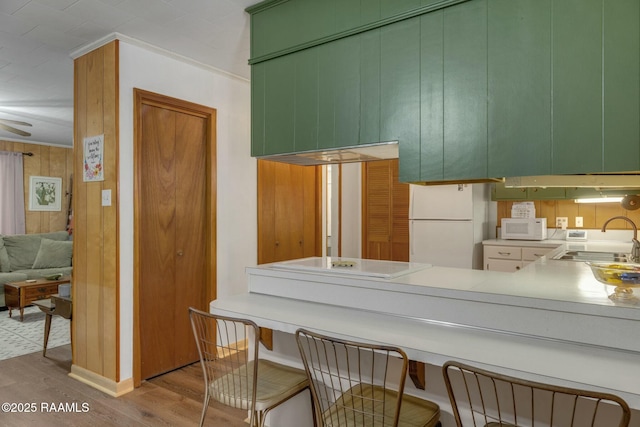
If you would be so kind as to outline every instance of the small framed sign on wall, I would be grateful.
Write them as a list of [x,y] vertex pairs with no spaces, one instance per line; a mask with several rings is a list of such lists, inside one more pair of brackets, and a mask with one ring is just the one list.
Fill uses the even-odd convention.
[[38,176],[30,176],[29,197],[29,211],[61,211],[61,201],[63,196],[62,189],[62,178]]
[[84,155],[84,167],[83,182],[99,181],[104,181],[103,158],[104,135],[96,135],[98,136],[87,137],[83,139]]

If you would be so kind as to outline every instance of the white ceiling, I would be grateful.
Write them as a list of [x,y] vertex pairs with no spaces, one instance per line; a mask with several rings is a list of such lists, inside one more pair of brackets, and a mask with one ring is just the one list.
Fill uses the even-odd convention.
[[136,39],[215,68],[249,79],[249,15],[243,10],[259,0],[0,0],[0,118],[32,123],[32,127],[14,126],[33,134],[29,137],[21,137],[0,128],[0,140],[8,140],[71,146],[73,129],[73,62],[70,53],[113,33],[117,33]]

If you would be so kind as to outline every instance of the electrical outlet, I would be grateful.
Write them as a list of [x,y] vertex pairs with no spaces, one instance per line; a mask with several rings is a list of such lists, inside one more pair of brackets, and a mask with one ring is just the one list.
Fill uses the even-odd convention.
[[583,226],[583,217],[578,216],[576,217],[575,218],[575,224],[576,228],[584,227]]
[[560,228],[564,230],[567,229],[568,223],[568,217],[556,217],[556,228]]

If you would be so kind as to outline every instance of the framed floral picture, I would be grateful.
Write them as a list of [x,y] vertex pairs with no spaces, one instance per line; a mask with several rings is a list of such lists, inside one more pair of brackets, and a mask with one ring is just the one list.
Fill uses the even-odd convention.
[[61,211],[61,202],[64,195],[62,192],[62,178],[37,176],[30,176],[29,197],[29,211]]

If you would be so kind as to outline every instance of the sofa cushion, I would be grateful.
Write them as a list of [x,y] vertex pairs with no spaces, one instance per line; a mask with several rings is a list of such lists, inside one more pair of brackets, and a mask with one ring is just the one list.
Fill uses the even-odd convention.
[[45,238],[58,241],[68,240],[68,235],[65,230],[60,232],[34,234],[3,236],[4,245],[8,255],[10,266],[10,271],[30,269],[33,265],[39,250],[42,238]]
[[4,273],[0,274],[0,289],[1,293],[4,293],[4,284],[8,283],[17,282],[23,281],[29,279],[28,275],[24,272],[12,272],[10,273]]
[[0,236],[0,272],[10,272],[10,264],[8,254],[6,249],[4,245],[4,241],[3,236]]
[[35,260],[32,266],[33,269],[39,269],[65,267],[71,266],[73,241],[59,241],[43,238]]
[[73,268],[71,267],[65,267],[61,268],[38,269],[22,270],[18,272],[23,273],[28,277],[25,279],[37,279],[44,278],[51,275],[60,273],[66,276],[70,276]]

